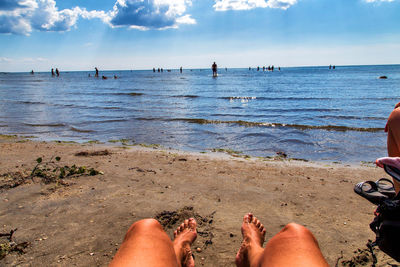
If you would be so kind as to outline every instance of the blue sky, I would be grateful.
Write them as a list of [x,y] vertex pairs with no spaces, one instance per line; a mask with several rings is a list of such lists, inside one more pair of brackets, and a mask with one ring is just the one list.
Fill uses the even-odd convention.
[[149,69],[153,67],[174,68],[180,67],[189,68],[209,67],[214,60],[222,67],[241,67],[270,65],[285,66],[378,64],[400,64],[400,0],[176,0],[172,1],[158,0],[0,0],[0,71],[47,71],[53,67],[63,70],[91,70],[96,66],[100,69]]

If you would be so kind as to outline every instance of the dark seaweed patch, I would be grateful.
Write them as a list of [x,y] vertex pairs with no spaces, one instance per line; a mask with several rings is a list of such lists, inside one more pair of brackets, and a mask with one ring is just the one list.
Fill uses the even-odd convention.
[[99,151],[95,151],[91,152],[84,151],[76,153],[75,152],[75,156],[82,156],[86,157],[91,156],[101,156],[110,155],[111,153],[107,150],[103,150]]
[[174,211],[163,211],[155,215],[155,219],[159,221],[161,225],[165,228],[175,230],[185,219],[194,218],[197,223],[197,228],[198,238],[196,242],[197,243],[203,244],[201,249],[205,250],[208,246],[213,244],[212,240],[214,236],[213,232],[213,216],[215,215],[215,211],[209,215],[203,216],[195,211],[194,207],[190,206],[186,206],[182,208]]

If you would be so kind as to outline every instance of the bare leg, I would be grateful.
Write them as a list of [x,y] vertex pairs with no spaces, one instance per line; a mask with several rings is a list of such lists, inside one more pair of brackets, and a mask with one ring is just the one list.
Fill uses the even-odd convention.
[[163,229],[159,222],[153,219],[145,219],[134,223],[129,229],[121,246],[109,266],[142,266],[193,267],[194,263],[190,249],[190,246],[197,237],[196,226],[195,220],[191,218],[183,223],[178,229],[175,234],[175,239],[173,243]]
[[[387,124],[384,131],[388,132],[387,142],[388,156],[391,157],[400,157],[400,108],[395,108],[389,116]],[[394,181],[393,180],[397,194],[400,190],[400,185],[395,179]]]
[[309,230],[302,226],[295,224],[289,224],[285,227],[267,243],[266,247],[262,249],[262,243],[264,242],[265,230],[263,225],[251,214],[247,214],[243,220],[242,228],[243,242],[236,257],[236,266],[241,267],[266,266],[302,266],[306,267],[319,266],[328,266],[319,248],[316,240]]

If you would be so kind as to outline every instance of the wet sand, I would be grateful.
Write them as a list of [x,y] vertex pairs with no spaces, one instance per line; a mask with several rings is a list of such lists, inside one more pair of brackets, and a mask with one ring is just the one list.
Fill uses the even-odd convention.
[[[199,224],[199,236],[193,246],[196,266],[234,266],[234,259],[241,242],[240,227],[244,213],[253,212],[267,228],[267,239],[274,235],[287,223],[296,222],[308,227],[318,239],[321,249],[329,264],[334,267],[340,256],[339,266],[343,265],[342,260],[351,260],[354,255],[359,258],[352,261],[370,261],[370,257],[357,249],[365,250],[368,239],[373,239],[374,235],[369,228],[375,206],[353,193],[353,187],[358,181],[373,180],[387,176],[382,169],[371,166],[359,166],[252,158],[248,159],[217,153],[187,153],[159,148],[155,149],[136,146],[129,147],[82,144],[48,143],[3,138],[0,143],[0,175],[0,185],[8,184],[4,175],[24,171],[27,176],[36,164],[36,159],[41,156],[44,161],[57,156],[62,158],[55,164],[84,166],[98,170],[105,174],[64,179],[65,184],[45,184],[37,177],[14,188],[3,188],[0,192],[0,233],[6,233],[16,228],[12,241],[30,243],[23,254],[12,252],[0,261],[0,265],[41,266],[107,266],[121,243],[127,229],[134,221],[150,217],[159,219],[170,235],[180,222],[188,216],[195,216]],[[395,261],[378,252],[379,264]],[[90,152],[106,151],[111,152],[94,154]]]

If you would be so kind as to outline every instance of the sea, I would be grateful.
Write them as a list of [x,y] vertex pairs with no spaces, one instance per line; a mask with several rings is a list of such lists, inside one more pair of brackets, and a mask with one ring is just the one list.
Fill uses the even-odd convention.
[[[100,78],[94,77],[94,71],[80,71],[60,72],[60,77],[52,77],[50,72],[24,73],[0,73],[0,134],[11,135],[34,136],[36,140],[53,141],[73,141],[82,143],[92,141],[111,143],[122,139],[131,144],[158,144],[167,148],[198,152],[210,152],[216,149],[233,150],[254,157],[273,157],[279,154],[286,154],[288,158],[302,159],[314,161],[351,163],[372,162],[379,157],[386,156],[386,135],[384,129],[388,116],[400,99],[400,65],[378,65],[374,66],[336,66],[335,70],[328,67],[282,67],[280,71],[259,71],[255,68],[233,69],[218,69],[219,77],[213,77],[211,69],[184,69],[182,73],[177,69],[160,72],[149,70],[100,71]],[[387,80],[378,78],[387,75]]]

